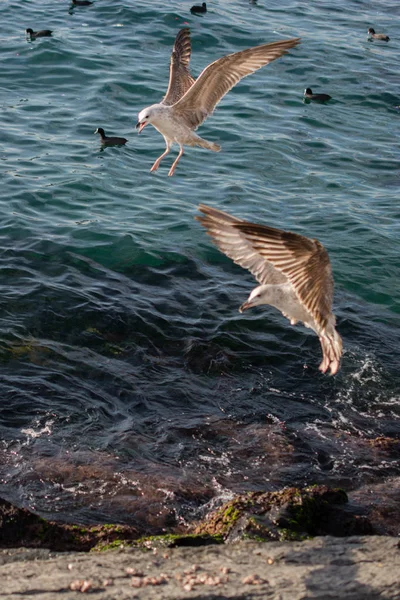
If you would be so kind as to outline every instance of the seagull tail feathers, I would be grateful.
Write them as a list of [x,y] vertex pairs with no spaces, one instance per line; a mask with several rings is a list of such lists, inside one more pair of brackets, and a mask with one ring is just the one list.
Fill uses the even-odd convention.
[[213,142],[209,142],[197,136],[196,140],[195,141],[195,145],[199,146],[206,149],[216,152],[218,152],[221,150],[221,146]]
[[323,355],[323,359],[319,367],[320,372],[325,373],[329,367],[331,375],[335,375],[339,369],[342,352],[342,339],[334,327],[330,332],[326,332],[320,335],[320,341]]

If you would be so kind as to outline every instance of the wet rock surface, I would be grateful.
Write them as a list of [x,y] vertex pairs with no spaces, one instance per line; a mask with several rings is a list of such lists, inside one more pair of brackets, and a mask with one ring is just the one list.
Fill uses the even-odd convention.
[[0,500],[0,547],[5,548],[18,546],[46,548],[57,551],[81,551],[109,549],[124,544],[150,544],[176,546],[196,546],[250,539],[265,541],[289,539],[298,540],[317,535],[366,535],[376,533],[367,517],[355,506],[346,507],[348,499],[345,491],[324,486],[315,486],[303,489],[289,488],[276,492],[252,492],[238,496],[212,513],[197,525],[189,525],[185,528],[172,527],[161,536],[151,536],[148,530],[117,524],[97,525],[88,527],[47,521],[26,509],[21,509],[4,500]]
[[89,527],[47,521],[28,510],[16,507],[4,499],[0,499],[0,548],[28,547],[33,548],[46,548],[56,551],[88,551],[96,547],[100,549],[120,544],[122,540],[131,542],[139,537],[137,530],[132,527],[116,525],[101,525]]
[[301,540],[311,536],[324,535],[342,536],[375,534],[374,529],[370,521],[358,506],[349,507],[347,494],[342,489],[333,489],[326,486],[313,486],[305,489],[289,488],[275,492],[254,492],[237,496],[208,517],[195,529],[196,533],[215,535],[220,534],[227,542],[234,542],[244,538],[260,541],[283,540]]
[[374,483],[357,489],[349,494],[349,501],[351,505],[363,506],[368,518],[373,525],[375,533],[382,535],[400,536],[400,477],[392,477],[382,482]]
[[98,551],[132,545],[148,547],[201,546],[224,543],[231,543],[243,540],[266,541],[280,541],[284,540],[301,541],[313,536],[329,535],[341,537],[360,535],[400,535],[400,521],[398,509],[400,497],[400,481],[394,478],[390,483],[390,494],[386,486],[373,486],[350,493],[350,503],[346,491],[325,486],[314,486],[303,488],[287,488],[274,492],[251,492],[239,495],[207,515],[202,521],[178,526],[173,518],[169,528],[160,528],[155,531],[144,520],[142,528],[117,524],[102,524],[87,526],[48,521],[26,509],[17,507],[5,500],[0,499],[0,548],[22,547],[45,548],[55,551]]

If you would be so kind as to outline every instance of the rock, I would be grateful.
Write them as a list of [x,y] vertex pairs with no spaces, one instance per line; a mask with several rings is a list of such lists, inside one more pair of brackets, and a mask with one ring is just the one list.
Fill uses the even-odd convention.
[[0,577],[2,584],[1,593],[4,598],[34,598],[38,600],[61,600],[92,596],[98,600],[182,600],[188,598],[199,600],[302,600],[309,597],[315,600],[398,600],[400,587],[400,552],[397,539],[385,537],[366,537],[336,538],[325,536],[302,542],[278,542],[270,543],[240,542],[236,544],[190,548],[172,548],[167,553],[136,549],[99,553],[82,553],[60,554],[42,550],[0,550]]
[[351,503],[345,491],[324,486],[313,486],[306,488],[288,488],[273,492],[252,492],[239,495],[213,512],[197,524],[178,524],[175,518],[170,519],[170,526],[156,527],[156,536],[152,524],[144,520],[140,528],[126,525],[108,524],[88,526],[76,525],[47,521],[29,510],[17,508],[7,501],[0,499],[0,548],[20,547],[47,548],[56,551],[81,551],[115,549],[134,545],[153,549],[189,546],[208,546],[245,540],[266,541],[289,540],[304,540],[310,537],[328,535],[341,537],[359,535],[398,535],[400,531],[398,504],[400,496],[400,479],[393,478],[390,482],[390,489],[376,485],[371,495],[371,485],[351,493]]
[[9,502],[0,498],[0,548],[13,548],[17,547],[38,548],[46,548],[57,551],[88,551],[95,548],[100,550],[106,548],[117,547],[125,543],[131,542],[139,537],[137,530],[133,527],[114,525],[99,525],[91,527],[51,522],[44,519],[26,509],[17,508]]
[[301,540],[311,536],[322,535],[346,536],[351,535],[366,535],[375,533],[366,515],[360,514],[360,508],[343,506],[348,502],[347,495],[343,490],[330,488],[326,486],[314,486],[302,490],[298,488],[289,488],[276,492],[252,492],[238,496],[217,510],[196,527],[195,534],[222,535],[227,542],[235,542],[241,539],[252,539],[261,541],[284,540]]

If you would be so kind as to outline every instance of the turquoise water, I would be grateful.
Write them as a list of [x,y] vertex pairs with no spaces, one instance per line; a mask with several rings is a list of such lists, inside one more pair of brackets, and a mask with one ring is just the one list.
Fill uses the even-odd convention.
[[[396,461],[372,448],[370,441],[378,436],[400,437],[399,380],[399,131],[398,42],[393,18],[398,3],[341,0],[337,3],[213,1],[204,17],[190,15],[191,2],[127,2],[98,0],[90,7],[70,9],[69,2],[27,1],[0,4],[2,138],[0,144],[2,179],[0,237],[1,242],[0,419],[0,495],[43,514],[81,521],[122,520],[161,528],[175,519],[192,519],[220,498],[245,489],[275,489],[284,485],[322,482],[355,487],[399,475]],[[219,253],[194,217],[201,201],[241,217],[317,237],[330,253],[335,279],[335,313],[345,346],[341,370],[335,378],[319,374],[320,348],[317,338],[301,326],[291,327],[280,314],[268,307],[241,316],[237,310],[253,286],[253,277]],[[152,175],[148,169],[165,148],[162,136],[150,126],[139,136],[134,132],[138,111],[162,98],[167,87],[169,58],[176,32],[189,24],[192,35],[192,71],[196,75],[217,57],[257,44],[301,36],[301,46],[236,85],[198,134],[223,146],[219,154],[188,147],[172,179],[166,176],[176,154],[175,149]],[[101,149],[95,128],[129,139],[127,146]],[[306,86],[334,97],[328,105],[305,104],[301,97]],[[53,37],[27,41],[25,28],[53,28]],[[388,44],[367,41],[368,26],[391,35]]]

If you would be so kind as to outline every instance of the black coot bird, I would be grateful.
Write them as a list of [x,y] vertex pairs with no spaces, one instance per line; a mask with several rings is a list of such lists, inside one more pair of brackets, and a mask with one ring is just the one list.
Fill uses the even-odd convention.
[[27,28],[26,30],[26,34],[30,36],[31,39],[35,39],[41,37],[47,37],[52,35],[52,30],[41,30],[36,32],[31,29],[32,28]]
[[313,93],[311,88],[306,88],[304,92],[304,97],[305,99],[319,102],[326,102],[330,100],[331,96],[327,94],[321,93],[323,94],[315,94]]
[[74,6],[87,6],[92,4],[94,3],[90,0],[72,0],[73,7]]
[[207,11],[206,3],[204,1],[201,6],[199,5],[195,5],[191,7],[190,11],[193,13],[206,13]]
[[107,137],[105,134],[104,129],[100,127],[96,129],[94,133],[98,133],[100,135],[101,139],[101,144],[110,146],[111,145],[122,145],[126,144],[128,140],[126,138],[120,137]]
[[373,39],[387,42],[391,39],[386,34],[380,33],[375,33],[374,27],[373,29],[372,27],[368,29],[368,34],[370,37],[370,39]]

